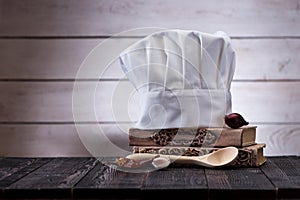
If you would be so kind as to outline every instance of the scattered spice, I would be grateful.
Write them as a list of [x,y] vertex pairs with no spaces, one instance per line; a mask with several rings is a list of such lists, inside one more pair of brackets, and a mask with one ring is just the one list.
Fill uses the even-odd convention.
[[158,155],[150,159],[141,160],[137,160],[131,159],[124,157],[119,158],[116,160],[116,164],[120,167],[129,168],[141,168],[147,166],[152,165],[152,161],[156,158],[160,156]]

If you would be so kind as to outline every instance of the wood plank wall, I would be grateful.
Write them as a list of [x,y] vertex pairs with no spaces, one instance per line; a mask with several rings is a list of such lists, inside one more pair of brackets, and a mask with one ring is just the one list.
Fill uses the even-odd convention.
[[[99,63],[90,63],[90,67],[77,82],[80,96],[88,98],[90,94],[95,94],[95,109],[96,117],[90,113],[89,100],[83,98],[75,104],[72,111],[72,97],[76,75],[83,61],[93,48],[110,36],[130,29],[148,27],[191,29],[212,33],[218,30],[223,30],[229,34],[237,54],[237,66],[232,86],[233,110],[242,114],[252,124],[258,126],[257,141],[267,143],[265,154],[270,156],[277,155],[300,155],[300,63],[300,0],[281,1],[277,0],[253,0],[245,1],[233,0],[221,1],[215,0],[205,1],[155,0],[151,1],[133,0],[111,1],[99,0],[44,0],[38,1],[0,0],[0,156],[86,156],[98,149],[93,147],[86,149],[81,139],[86,136],[92,146],[105,146],[106,138],[121,149],[128,150],[128,140],[126,131],[128,118],[120,116],[118,120],[124,122],[121,129],[116,125],[111,103],[114,89],[118,86],[125,93],[133,89],[128,81],[120,80],[123,74],[117,61],[113,62],[104,75],[99,80]],[[123,36],[113,39],[115,45],[131,43],[142,37],[143,33]],[[74,110],[80,114],[79,125],[75,127],[73,115]],[[122,102],[116,101],[117,109],[127,109]],[[103,129],[105,135],[99,135],[99,127]],[[92,141],[90,135],[95,136],[99,139]],[[98,84],[100,85],[95,92],[93,87]],[[129,106],[134,107],[134,97]],[[87,134],[77,135],[77,131]]]

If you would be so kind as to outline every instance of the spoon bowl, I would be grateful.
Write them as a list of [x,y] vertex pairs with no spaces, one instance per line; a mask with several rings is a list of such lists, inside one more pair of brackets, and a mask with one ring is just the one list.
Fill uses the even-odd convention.
[[156,169],[160,169],[168,167],[171,163],[171,162],[168,158],[160,157],[156,157],[158,158],[154,158],[152,162],[152,164]]
[[[227,165],[233,161],[238,155],[238,149],[235,147],[225,147],[211,153],[201,156],[188,156],[166,155],[161,154],[139,153],[135,153],[127,156],[127,158],[133,159],[139,161],[153,158],[152,164],[155,168],[160,169],[166,167],[170,164],[172,163],[181,164],[188,164],[202,166],[211,168],[224,166]],[[158,159],[153,157],[159,155]]]

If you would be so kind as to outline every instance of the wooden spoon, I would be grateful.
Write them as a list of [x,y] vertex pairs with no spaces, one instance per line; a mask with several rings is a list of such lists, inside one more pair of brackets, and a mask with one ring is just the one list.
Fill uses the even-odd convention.
[[[152,163],[155,168],[160,169],[166,167],[171,163],[173,162],[177,164],[189,164],[207,167],[211,168],[223,166],[228,164],[232,162],[238,155],[238,149],[235,147],[227,147],[220,149],[211,153],[201,156],[188,156],[166,155],[161,154],[139,153],[135,153],[127,156],[127,158],[133,159],[138,161],[146,159],[150,159],[158,155],[161,157],[155,158],[153,159],[153,163]],[[160,160],[155,160],[158,159]]]

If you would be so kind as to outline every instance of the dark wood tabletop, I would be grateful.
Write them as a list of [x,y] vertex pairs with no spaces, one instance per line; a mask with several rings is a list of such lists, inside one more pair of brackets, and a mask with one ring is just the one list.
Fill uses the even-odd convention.
[[58,198],[91,199],[156,199],[167,198],[171,196],[176,199],[185,196],[189,199],[288,199],[290,198],[300,199],[300,157],[294,156],[286,156],[282,157],[267,157],[267,162],[260,167],[253,168],[237,167],[233,168],[211,169],[200,167],[173,166],[157,171],[135,173],[125,172],[116,168],[111,165],[104,164],[98,159],[85,157],[77,158],[72,157],[68,158],[0,158],[0,199],[18,198],[31,199],[29,198],[48,199]]

